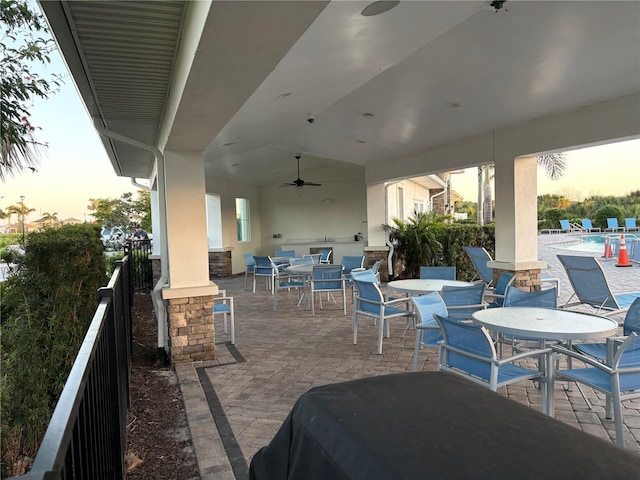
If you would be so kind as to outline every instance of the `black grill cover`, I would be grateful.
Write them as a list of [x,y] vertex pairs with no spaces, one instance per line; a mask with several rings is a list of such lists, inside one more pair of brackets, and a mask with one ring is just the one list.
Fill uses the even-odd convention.
[[439,372],[392,374],[314,388],[301,396],[270,444],[256,453],[250,464],[250,480],[279,480],[350,479],[354,480],[449,479],[603,479],[640,479],[640,456],[548,417],[537,411],[452,374]]

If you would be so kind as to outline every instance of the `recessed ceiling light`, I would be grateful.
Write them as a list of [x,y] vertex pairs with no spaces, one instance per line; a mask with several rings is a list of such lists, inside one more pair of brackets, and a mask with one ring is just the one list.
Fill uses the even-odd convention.
[[225,143],[221,146],[225,147],[233,145],[239,143],[235,141],[233,141],[231,142]]
[[361,15],[366,17],[371,16],[375,16],[386,12],[397,6],[399,3],[399,1],[377,1],[370,4],[361,11]]
[[364,144],[367,142],[364,140],[360,139],[356,139],[356,143]]
[[461,106],[459,103],[455,102],[450,102],[446,103],[446,106],[452,108],[457,108]]
[[374,118],[375,116],[375,114],[368,112],[366,112],[362,114],[365,118]]
[[285,98],[292,95],[294,93],[292,92],[284,92],[278,95],[277,94],[277,98]]

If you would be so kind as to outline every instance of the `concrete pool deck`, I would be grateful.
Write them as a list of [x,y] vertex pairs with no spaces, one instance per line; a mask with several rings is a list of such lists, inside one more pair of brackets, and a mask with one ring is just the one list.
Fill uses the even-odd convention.
[[[248,478],[248,466],[255,452],[270,441],[300,395],[312,387],[371,376],[411,371],[414,339],[412,331],[401,337],[405,324],[403,319],[391,324],[391,338],[384,340],[383,355],[376,355],[377,328],[366,321],[360,322],[357,345],[352,345],[350,301],[347,316],[342,315],[341,303],[324,302],[324,310],[317,310],[315,315],[298,307],[295,292],[289,299],[285,292],[279,295],[277,313],[272,310],[272,296],[261,281],[255,295],[244,288],[244,276],[216,280],[218,286],[234,296],[236,320],[236,345],[232,346],[222,331],[221,320],[216,319],[216,360],[179,365],[175,367],[183,395],[187,417],[202,479],[231,480]],[[564,383],[556,383],[555,390],[556,419],[588,433],[610,441],[615,424],[604,415],[604,397],[588,388],[583,389],[594,407],[590,410],[578,390],[567,391]],[[548,263],[546,274],[560,279],[560,305],[568,300],[573,292],[556,254],[595,255],[585,252],[575,252],[551,246],[572,238],[570,234],[539,235],[539,259]],[[615,268],[616,259],[602,259],[601,263],[614,292],[640,290],[640,267],[636,264],[631,268]],[[624,402],[624,425],[625,447],[640,454],[640,399]],[[501,394],[537,410],[541,410],[541,394],[533,383],[522,382],[501,390]],[[422,371],[437,370],[437,348],[426,348],[421,352],[419,366]],[[619,314],[611,317],[621,322],[625,315]]]

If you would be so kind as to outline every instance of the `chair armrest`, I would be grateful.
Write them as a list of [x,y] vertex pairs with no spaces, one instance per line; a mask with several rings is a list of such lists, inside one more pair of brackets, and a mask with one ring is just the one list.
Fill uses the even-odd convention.
[[524,352],[505,358],[498,360],[498,365],[502,365],[507,363],[511,363],[517,360],[524,358],[536,356],[545,356],[549,355],[552,351],[551,347],[549,347],[544,349],[528,350]]
[[611,368],[592,358],[574,351],[568,349],[562,346],[550,345],[553,354],[562,354],[568,357],[574,358],[610,374]]

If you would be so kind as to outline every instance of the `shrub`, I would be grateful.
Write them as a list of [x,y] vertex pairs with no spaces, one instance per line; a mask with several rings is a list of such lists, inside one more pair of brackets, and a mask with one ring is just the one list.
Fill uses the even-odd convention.
[[617,218],[619,225],[624,225],[624,217],[623,210],[621,207],[614,205],[604,205],[597,210],[594,215],[593,222],[594,226],[598,227],[602,229],[607,228],[607,218]]
[[560,227],[560,219],[568,219],[568,214],[566,210],[557,208],[548,208],[544,213],[544,228],[556,228],[556,229]]
[[443,251],[442,260],[445,265],[456,265],[456,279],[470,281],[476,276],[476,272],[472,262],[464,250],[462,246],[483,246],[495,259],[495,224],[490,224],[485,226],[481,226],[476,224],[465,224],[456,223],[449,225],[439,226],[436,235],[438,239],[443,246]]
[[48,229],[42,232],[30,234],[24,256],[16,259],[18,271],[7,279],[2,290],[3,317],[0,332],[2,340],[1,362],[2,382],[0,389],[3,463],[6,468],[15,462],[9,455],[18,451],[23,455],[31,455],[36,451],[98,303],[97,289],[107,283],[106,266],[98,229],[88,224],[63,226],[59,229]]

